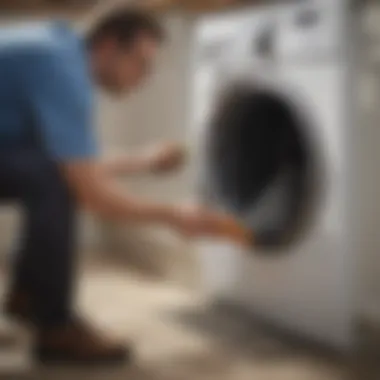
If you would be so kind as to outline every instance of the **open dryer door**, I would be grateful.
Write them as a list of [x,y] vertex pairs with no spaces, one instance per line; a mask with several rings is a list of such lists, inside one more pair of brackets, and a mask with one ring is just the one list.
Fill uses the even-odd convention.
[[266,88],[260,88],[244,84],[236,84],[223,94],[221,101],[212,119],[207,142],[208,165],[214,196],[222,206],[243,220],[246,226],[250,228],[254,237],[255,245],[263,251],[281,248],[295,244],[302,238],[313,214],[312,207],[315,203],[315,181],[314,159],[305,122],[290,103],[278,93]]

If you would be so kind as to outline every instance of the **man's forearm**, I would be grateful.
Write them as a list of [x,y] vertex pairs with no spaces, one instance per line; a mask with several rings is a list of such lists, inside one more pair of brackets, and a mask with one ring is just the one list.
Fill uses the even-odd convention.
[[139,198],[126,195],[116,188],[110,188],[92,196],[87,203],[89,209],[104,217],[123,222],[144,223],[161,224],[168,225],[174,223],[174,208],[168,205],[146,201]]
[[178,208],[173,205],[167,205],[156,202],[150,202],[129,194],[116,182],[112,178],[104,169],[103,165],[90,161],[81,161],[83,162],[67,163],[62,165],[63,174],[73,194],[76,198],[79,205],[105,218],[123,222],[148,223],[167,225],[176,228],[179,224],[181,219],[178,213]]
[[112,179],[108,171],[104,170],[103,164],[99,164],[87,161],[72,163],[62,165],[63,174],[72,192],[81,206],[106,218],[124,221],[147,222],[167,224],[173,221],[175,213],[175,208],[171,206],[153,202],[149,202],[130,195]]

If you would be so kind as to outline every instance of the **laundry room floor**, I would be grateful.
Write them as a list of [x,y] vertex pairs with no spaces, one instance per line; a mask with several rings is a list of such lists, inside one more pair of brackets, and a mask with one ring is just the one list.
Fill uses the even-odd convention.
[[[99,326],[113,335],[133,341],[137,351],[137,360],[134,366],[128,369],[119,368],[108,372],[87,370],[41,369],[30,365],[25,354],[27,339],[21,341],[22,334],[17,331],[17,342],[12,349],[3,342],[0,352],[0,379],[35,380],[69,380],[103,379],[126,380],[277,380],[342,380],[347,378],[345,364],[337,358],[299,344],[291,343],[261,329],[252,322],[243,322],[223,313],[211,312],[198,296],[169,284],[145,279],[138,274],[121,268],[108,267],[101,265],[85,271],[82,287],[81,303],[88,316],[94,319]],[[10,334],[3,324],[4,333]]]

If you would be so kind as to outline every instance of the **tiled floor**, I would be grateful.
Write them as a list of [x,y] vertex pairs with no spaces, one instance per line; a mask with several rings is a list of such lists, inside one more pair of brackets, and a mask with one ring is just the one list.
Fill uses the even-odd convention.
[[113,379],[118,380],[262,380],[342,380],[346,378],[345,369],[343,364],[314,353],[299,346],[294,346],[262,332],[255,326],[233,319],[226,315],[221,315],[210,313],[197,297],[166,284],[149,282],[122,270],[101,268],[87,273],[83,282],[81,302],[90,317],[111,334],[132,340],[136,346],[137,360],[135,367],[104,372],[98,370],[82,371],[46,370],[27,366],[26,355],[22,354],[18,346],[12,353],[4,349],[0,358],[0,369],[4,379],[59,380]]

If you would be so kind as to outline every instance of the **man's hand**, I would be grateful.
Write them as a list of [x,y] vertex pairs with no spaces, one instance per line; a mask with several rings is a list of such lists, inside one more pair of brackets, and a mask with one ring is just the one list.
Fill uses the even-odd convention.
[[230,240],[245,246],[252,244],[252,233],[245,228],[233,217],[225,214],[213,211],[196,206],[187,206],[183,207],[179,207],[175,215],[174,225],[184,236],[192,238],[203,237],[212,237]]
[[146,152],[145,158],[148,168],[151,172],[158,173],[164,173],[173,171],[181,168],[185,162],[186,156],[186,151],[185,147],[179,144],[175,143],[163,143],[165,144],[158,145],[150,149]]

